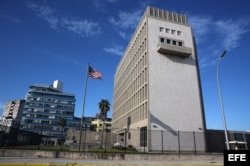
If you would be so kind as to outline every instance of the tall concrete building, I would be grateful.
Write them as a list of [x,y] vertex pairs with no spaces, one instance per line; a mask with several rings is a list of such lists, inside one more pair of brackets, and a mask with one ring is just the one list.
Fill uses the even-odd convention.
[[[205,150],[205,141],[204,132],[206,128],[203,105],[196,48],[194,37],[191,26],[188,23],[185,15],[175,13],[151,7],[148,7],[141,19],[133,35],[117,68],[114,79],[114,84],[112,125],[113,131],[123,138],[122,140],[127,140],[127,144],[132,145],[138,149],[142,148],[151,151],[159,149],[158,145],[160,138],[168,137],[161,149],[167,148],[171,150],[178,150],[177,139],[181,139],[178,133],[179,131],[188,132],[199,132],[200,136],[195,138],[201,151]],[[191,142],[184,138],[182,143],[183,147]],[[168,131],[167,135],[162,135],[160,131]]]
[[25,103],[25,100],[14,100],[12,101],[8,101],[5,106],[3,113],[3,118],[10,119],[19,119],[20,121],[22,113]]
[[24,107],[25,103],[25,100],[11,100],[13,101],[8,101],[5,106],[2,117],[0,120],[0,126],[1,124],[0,130],[5,130],[5,132],[9,132],[10,127],[13,127],[18,128],[20,123],[20,121]]
[[[70,127],[74,127],[75,120],[74,119],[75,99],[75,95],[63,92],[63,83],[59,81],[54,81],[54,85],[34,85],[30,86],[28,91],[26,95],[26,102],[22,116],[21,124],[20,129],[26,131],[38,133],[52,138],[65,138],[65,133],[63,132],[59,122],[61,118],[66,118],[66,128]],[[78,128],[80,126],[75,126]]]

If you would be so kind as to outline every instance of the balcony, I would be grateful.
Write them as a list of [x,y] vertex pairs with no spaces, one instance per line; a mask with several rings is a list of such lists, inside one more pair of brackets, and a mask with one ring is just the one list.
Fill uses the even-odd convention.
[[188,57],[192,54],[192,49],[188,47],[174,45],[163,43],[159,43],[157,46],[157,51],[160,53],[165,53],[177,55],[177,56]]

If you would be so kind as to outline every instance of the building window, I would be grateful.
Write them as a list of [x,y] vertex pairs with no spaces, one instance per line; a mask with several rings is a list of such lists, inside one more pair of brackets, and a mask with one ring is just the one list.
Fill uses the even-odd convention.
[[165,27],[159,27],[160,32],[163,32],[164,28]]
[[171,33],[174,34],[177,32],[175,30],[171,30]]
[[181,36],[181,31],[177,31],[177,35],[180,36]]
[[170,29],[166,28],[165,31],[167,33],[171,32],[170,31]]
[[244,141],[243,134],[241,133],[234,133],[235,140],[240,141]]
[[143,127],[141,127],[140,130],[140,146],[142,147],[146,147],[147,145],[147,126]]
[[160,42],[163,43],[164,43],[164,38],[160,38]]
[[131,132],[128,132],[128,138],[130,141],[131,137]]
[[160,42],[163,43],[170,44],[176,46],[183,47],[184,46],[184,42],[182,41],[167,39],[169,38],[160,37]]
[[173,41],[173,45],[176,45],[176,41],[174,39]]
[[250,134],[245,134],[245,138],[247,143],[250,143]]

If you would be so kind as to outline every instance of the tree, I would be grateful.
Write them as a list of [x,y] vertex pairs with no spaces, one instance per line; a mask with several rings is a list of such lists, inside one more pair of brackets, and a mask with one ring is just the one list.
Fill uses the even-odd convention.
[[105,123],[107,117],[107,113],[110,109],[110,104],[108,99],[101,99],[101,100],[98,104],[100,111],[100,115],[102,119],[103,123],[102,136],[101,143],[100,147],[102,148],[103,138],[103,134]]
[[59,123],[61,127],[61,131],[64,131],[64,129],[66,125],[67,124],[66,119],[65,117],[60,117],[59,119]]
[[[64,117],[60,117],[59,120],[59,124],[61,127],[61,135],[63,136],[63,134],[65,127],[67,124],[66,118]],[[61,149],[62,151],[63,142],[63,138],[61,140]]]

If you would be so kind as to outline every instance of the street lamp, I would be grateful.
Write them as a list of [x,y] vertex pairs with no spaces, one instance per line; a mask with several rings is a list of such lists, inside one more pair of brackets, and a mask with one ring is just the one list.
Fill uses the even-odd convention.
[[218,91],[219,95],[220,103],[222,114],[224,126],[225,137],[226,141],[227,150],[230,150],[228,139],[227,128],[225,116],[224,111],[224,107],[223,105],[221,93],[219,79],[219,69],[220,59],[222,59],[225,55],[227,52],[225,49],[218,58],[217,69],[217,79]]

